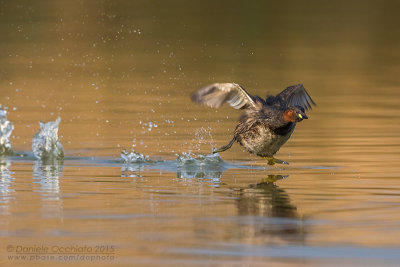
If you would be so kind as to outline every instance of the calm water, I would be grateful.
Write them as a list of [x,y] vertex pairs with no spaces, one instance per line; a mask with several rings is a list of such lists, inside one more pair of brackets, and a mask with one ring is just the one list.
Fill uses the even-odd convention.
[[[11,140],[16,156],[0,157],[0,266],[38,265],[53,266],[60,264],[140,266],[255,266],[361,265],[396,266],[400,261],[400,59],[399,4],[395,1],[309,1],[305,4],[299,1],[236,3],[228,1],[83,1],[0,2],[0,61],[0,105],[8,107],[8,118],[15,126]],[[246,154],[238,144],[209,162],[205,160],[177,161],[177,156],[188,152],[206,154],[230,140],[240,112],[225,106],[218,110],[191,104],[189,97],[191,92],[212,82],[238,82],[254,94],[278,93],[288,85],[303,83],[318,106],[309,113],[309,119],[298,125],[292,139],[277,153],[277,158],[291,162],[289,166],[267,166],[265,160]],[[59,135],[65,151],[65,161],[48,165],[36,160],[31,152],[32,138],[39,128],[39,121],[53,121],[61,116]],[[122,149],[133,149],[149,157],[147,162],[124,164],[120,156]],[[64,248],[64,254],[50,253],[16,254],[24,247]],[[64,256],[101,256],[95,260],[64,258]],[[15,259],[11,256],[42,256],[42,259]],[[87,247],[85,251],[76,251],[77,247]]]

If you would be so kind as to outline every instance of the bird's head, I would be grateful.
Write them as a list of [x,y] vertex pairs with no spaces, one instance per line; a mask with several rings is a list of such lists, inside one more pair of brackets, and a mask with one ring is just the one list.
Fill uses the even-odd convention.
[[284,120],[288,122],[299,122],[303,120],[304,119],[308,119],[308,118],[303,107],[297,106],[290,106],[284,111],[283,116]]

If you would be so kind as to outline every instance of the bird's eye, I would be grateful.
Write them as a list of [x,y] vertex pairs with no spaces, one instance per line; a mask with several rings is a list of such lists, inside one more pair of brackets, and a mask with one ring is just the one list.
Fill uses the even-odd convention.
[[301,114],[298,114],[298,116],[301,120],[303,118]]

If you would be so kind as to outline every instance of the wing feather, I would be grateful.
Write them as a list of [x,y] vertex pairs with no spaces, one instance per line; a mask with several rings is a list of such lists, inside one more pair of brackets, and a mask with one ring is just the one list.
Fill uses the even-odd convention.
[[191,100],[197,103],[206,105],[215,108],[219,107],[226,102],[230,104],[233,108],[238,109],[247,109],[256,108],[255,97],[247,93],[245,89],[239,85],[235,83],[215,83],[202,88],[195,92],[191,96]]
[[298,84],[298,85],[289,86],[283,91],[275,97],[275,99],[279,99],[281,103],[287,103],[287,106],[300,106],[304,108],[305,110],[312,109],[312,105],[316,105],[302,84]]

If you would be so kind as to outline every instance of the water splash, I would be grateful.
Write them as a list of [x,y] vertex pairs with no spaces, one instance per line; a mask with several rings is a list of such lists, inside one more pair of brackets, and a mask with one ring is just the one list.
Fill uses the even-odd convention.
[[177,169],[177,178],[205,178],[215,180],[219,180],[223,172],[226,168],[225,163],[222,159],[218,153],[205,155],[199,154],[185,153],[185,152],[180,155],[177,155],[177,161],[176,159]]
[[135,163],[142,163],[147,162],[149,161],[149,157],[140,153],[136,152],[132,149],[130,153],[129,154],[125,148],[121,153],[121,157],[126,164]]
[[6,119],[7,112],[6,110],[0,109],[0,155],[7,155],[12,154],[11,144],[9,139],[12,132],[14,128],[13,124],[9,121]]
[[[177,167],[177,178],[205,178],[215,180],[219,180],[223,172],[226,168],[226,164],[219,155],[218,153],[205,154],[201,153],[202,147],[209,147],[209,151],[213,151],[213,138],[211,132],[211,128],[206,129],[207,128],[202,127],[197,129],[192,140],[191,144],[191,148],[188,153],[183,152],[181,155],[176,155],[177,157],[176,161]],[[196,152],[197,153],[192,153],[192,150]]]
[[125,148],[121,153],[121,158],[123,159],[124,163],[124,164],[121,169],[122,174],[121,177],[135,177],[133,178],[141,177],[140,172],[143,168],[143,163],[147,163],[150,162],[149,157],[149,156],[136,152],[135,152],[133,148],[129,154]]
[[180,155],[177,155],[177,162],[178,166],[180,165],[184,165],[190,163],[195,163],[198,165],[204,165],[212,163],[223,163],[222,159],[218,153],[212,154],[202,155],[204,154],[195,154],[191,152],[188,153],[184,152]]
[[40,129],[35,135],[33,139],[32,149],[34,154],[36,158],[43,160],[63,160],[64,156],[63,146],[58,139],[58,127],[61,120],[59,116],[54,122],[50,122],[46,123],[40,122]]

